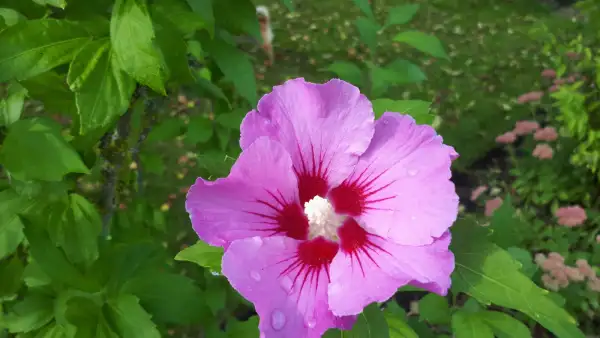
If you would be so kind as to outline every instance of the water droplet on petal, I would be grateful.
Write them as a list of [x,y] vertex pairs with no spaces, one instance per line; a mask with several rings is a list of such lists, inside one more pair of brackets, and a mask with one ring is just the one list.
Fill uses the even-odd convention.
[[408,170],[408,175],[411,176],[416,176],[418,174],[418,170],[414,169],[410,169],[412,170]]
[[261,331],[259,338],[266,338],[266,335],[262,332]]
[[262,246],[263,242],[261,238],[258,236],[256,236],[252,238],[254,244],[258,247]]
[[286,323],[286,318],[284,313],[279,310],[274,310],[271,315],[271,325],[273,329],[277,331],[282,330]]
[[314,328],[316,325],[316,320],[313,316],[309,316],[306,321],[306,324],[308,328]]
[[417,217],[413,215],[412,217],[411,215],[411,220],[414,221],[418,218]]
[[251,278],[256,281],[257,281],[257,282],[261,280],[261,275],[256,271],[252,270],[250,273]]
[[291,294],[293,291],[293,281],[288,276],[284,276],[280,281],[280,284],[283,289],[289,294]]
[[220,273],[214,271],[210,271],[210,273],[214,276],[220,276]]

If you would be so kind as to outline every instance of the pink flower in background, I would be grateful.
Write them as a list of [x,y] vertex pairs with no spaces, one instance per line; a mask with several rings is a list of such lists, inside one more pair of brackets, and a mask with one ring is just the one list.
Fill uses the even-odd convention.
[[517,136],[514,132],[507,132],[495,138],[497,143],[508,144],[512,144],[516,140]]
[[549,92],[555,92],[559,90],[560,86],[558,85],[553,85],[549,88]]
[[552,147],[547,144],[538,144],[534,149],[532,152],[532,155],[537,158],[541,160],[551,159],[553,156],[553,151]]
[[496,209],[497,209],[501,206],[503,202],[502,198],[498,197],[495,198],[487,201],[486,200],[485,207],[485,214],[487,217],[491,217]]
[[240,143],[243,151],[227,177],[212,182],[199,178],[187,194],[186,207],[197,235],[208,244],[225,247],[221,271],[237,291],[253,303],[260,318],[259,328],[263,337],[320,337],[329,328],[349,328],[366,305],[387,300],[403,285],[411,284],[445,296],[450,286],[450,275],[454,268],[454,256],[448,249],[450,238],[449,228],[458,216],[458,198],[451,180],[450,164],[459,155],[429,126],[417,125],[410,116],[387,112],[375,122],[371,103],[351,84],[338,80],[315,84],[296,78],[278,86],[260,100],[257,110],[251,111],[242,122]]
[[542,282],[547,289],[554,291],[558,291],[560,287],[558,281],[548,274],[543,274],[541,278]]
[[555,141],[558,137],[558,135],[555,128],[551,127],[544,127],[546,128],[539,129],[536,131],[534,135],[534,139],[540,141],[546,141],[550,142],[551,141]]
[[554,85],[555,85],[559,86],[567,83],[567,81],[568,80],[560,78],[562,79],[556,79],[553,81]]
[[541,76],[547,78],[555,78],[556,76],[556,71],[552,69],[546,69],[542,71]]
[[584,276],[588,278],[592,278],[596,277],[596,274],[592,268],[589,264],[587,260],[583,259],[579,259],[576,261],[576,265],[579,270]]
[[563,226],[572,227],[577,226],[583,224],[587,220],[587,216],[585,211],[582,207],[578,206],[571,206],[567,207],[563,207],[559,208],[555,211],[555,215],[558,219],[558,223]]
[[565,55],[570,59],[573,60],[575,60],[579,58],[579,53],[573,51],[569,51],[568,53],[567,51]]
[[535,131],[540,127],[538,122],[534,121],[527,121],[523,120],[525,121],[517,121],[515,125],[515,127],[513,131],[516,135],[524,135],[529,134]]
[[590,278],[588,281],[588,288],[592,291],[596,292],[600,292],[600,279],[596,277],[594,278]]
[[488,187],[484,185],[476,188],[472,191],[470,199],[471,201],[475,201],[478,197],[486,191],[488,190]]
[[537,101],[538,101],[544,96],[544,92],[542,91],[533,91],[522,95],[517,98],[517,102],[521,104]]

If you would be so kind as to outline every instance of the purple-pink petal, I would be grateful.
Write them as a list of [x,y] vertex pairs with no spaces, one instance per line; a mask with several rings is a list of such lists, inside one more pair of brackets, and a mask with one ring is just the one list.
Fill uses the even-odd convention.
[[451,173],[450,168],[452,160],[457,156],[453,148],[445,145],[432,127],[424,125],[417,125],[412,117],[395,113],[385,113],[376,123],[374,137],[367,151],[361,156],[357,165],[347,180],[331,192],[330,196],[337,211],[353,216],[369,231],[384,237],[388,237],[400,244],[409,245],[422,245],[431,243],[434,239],[443,235],[456,219],[458,208],[458,199],[454,185],[450,180]]
[[250,112],[242,122],[240,145],[245,150],[260,136],[267,136],[280,142],[291,156],[299,181],[301,204],[316,195],[324,195],[328,189],[340,183],[351,172],[359,157],[367,148],[373,135],[374,127],[374,115],[370,101],[354,86],[346,82],[334,79],[324,84],[309,83],[301,78],[287,81],[282,85],[274,87],[272,92],[264,96],[259,102],[257,110]]
[[454,256],[448,249],[450,241],[450,233],[446,232],[442,237],[427,245],[419,246],[406,246],[397,244],[378,236],[368,235],[373,249],[361,251],[351,254],[340,251],[331,264],[331,283],[328,290],[329,305],[335,315],[353,315],[362,312],[363,308],[373,302],[382,302],[390,298],[396,292],[398,288],[407,284],[418,286],[442,295],[446,295],[451,283],[450,276],[454,268]]
[[[277,211],[283,208],[281,204],[290,205],[297,205],[297,179],[293,172],[291,159],[284,149],[280,144],[265,137],[261,137],[244,150],[232,168],[230,174],[227,178],[220,178],[213,182],[198,178],[194,185],[189,190],[186,201],[186,209],[190,216],[193,228],[201,239],[210,244],[225,247],[233,240],[256,236],[267,236],[275,233],[282,228],[276,218],[281,214]],[[302,211],[298,210],[295,214],[302,218]],[[298,226],[293,231],[299,232],[303,230]]]
[[286,274],[286,269],[297,253],[300,241],[280,236],[265,238],[257,237],[234,241],[226,251],[223,257],[222,268],[223,274],[227,277],[231,284],[240,294],[253,303],[260,318],[259,328],[262,335],[267,338],[293,338],[297,337],[310,338],[319,338],[328,328],[349,328],[355,320],[355,316],[336,317],[329,308],[327,297],[327,287],[328,283],[327,274],[323,273],[307,279],[305,285],[301,287],[302,280],[295,281]]

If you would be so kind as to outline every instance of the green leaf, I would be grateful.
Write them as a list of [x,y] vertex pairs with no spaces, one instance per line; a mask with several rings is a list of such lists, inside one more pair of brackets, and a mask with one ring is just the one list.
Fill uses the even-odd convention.
[[47,5],[63,9],[65,8],[67,4],[65,0],[32,0],[35,2],[40,5]]
[[22,197],[18,195],[12,190],[4,190],[0,192],[0,259],[2,259],[15,251],[24,238],[23,229],[23,224],[18,216],[19,212],[23,210],[26,202]]
[[23,110],[25,97],[27,94],[27,90],[19,84],[17,82],[9,84],[7,91],[8,91],[8,97],[0,101],[0,126],[8,126],[17,121],[20,117]]
[[45,72],[70,61],[78,50],[90,39],[90,34],[80,24],[64,20],[48,19],[39,19],[20,22],[0,32],[0,79],[0,83],[12,79],[23,80]]
[[4,299],[12,299],[17,296],[17,293],[22,284],[22,280],[24,269],[23,263],[21,262],[21,258],[18,257],[18,255],[14,255],[11,259],[0,260],[0,276],[2,276],[2,283],[0,283],[0,303]]
[[49,71],[20,82],[27,89],[29,98],[41,101],[44,105],[44,111],[51,113],[59,113],[69,115],[74,117],[77,113],[77,109],[75,101],[75,95],[69,88],[64,76],[60,75],[53,71]]
[[459,338],[494,338],[494,334],[487,324],[476,314],[474,314],[464,311],[458,310],[452,317],[452,332],[454,337]]
[[419,9],[419,4],[409,4],[403,5],[393,7],[388,10],[388,15],[384,26],[388,27],[394,25],[398,25],[405,24],[411,21]]
[[335,61],[326,68],[322,69],[324,71],[328,71],[333,73],[337,75],[341,79],[345,81],[349,82],[359,87],[362,83],[362,72],[360,68],[355,64],[350,62],[344,61]]
[[214,131],[213,126],[213,122],[207,118],[201,115],[197,115],[190,118],[186,135],[186,143],[193,145],[206,142],[212,138]]
[[223,248],[211,246],[202,241],[198,241],[197,243],[180,251],[176,256],[174,260],[183,261],[188,261],[209,269],[215,272],[221,273],[221,262],[224,251]]
[[[186,0],[158,0],[153,2],[150,8],[152,18],[155,24],[158,22],[162,26],[167,24],[173,29],[175,33],[181,34],[186,37],[191,36],[197,31],[206,27],[206,25],[202,15],[192,11],[186,2]],[[160,39],[160,38],[157,30],[157,38]],[[181,56],[185,57],[186,53]]]
[[512,204],[510,195],[507,195],[502,204],[493,214],[489,228],[492,231],[491,236],[492,241],[497,245],[505,249],[512,246],[519,246],[523,239],[522,231],[525,226],[526,230],[528,227],[515,215],[516,211]]
[[223,93],[222,89],[214,84],[209,80],[202,77],[197,76],[196,79],[195,85],[193,86],[195,90],[197,90],[198,94],[204,94],[216,99],[223,100],[228,106],[232,106],[231,105],[227,96]]
[[392,83],[391,74],[386,70],[372,63],[367,62],[369,69],[369,74],[371,90],[370,95],[371,97],[376,98],[383,96],[387,91]]
[[79,118],[80,134],[85,134],[92,130],[105,127],[109,125],[127,110],[135,88],[135,81],[121,70],[117,64],[108,39],[100,39],[86,44],[75,57],[70,66],[68,76],[68,84],[75,95]]
[[160,55],[153,45],[154,41],[154,29],[144,0],[116,0],[113,10],[111,19],[110,34],[113,50],[121,68],[138,82],[151,88],[157,92],[166,95],[164,84],[165,76],[163,66]]
[[419,315],[421,320],[425,320],[431,324],[446,324],[450,322],[451,315],[449,306],[448,301],[445,297],[440,296],[436,294],[431,293],[423,297],[419,302]]
[[293,0],[281,0],[281,1],[288,10],[293,12],[294,11],[294,7]]
[[396,315],[385,312],[385,318],[389,327],[389,338],[420,338],[417,334],[404,319],[400,318]]
[[381,28],[377,22],[367,18],[363,17],[359,17],[355,22],[355,26],[356,25],[359,32],[360,38],[363,43],[368,46],[372,56],[376,50],[377,46],[377,33]]
[[215,118],[215,122],[228,129],[235,130],[240,130],[241,123],[246,114],[245,110],[239,109],[234,110],[234,111],[226,113],[219,113]]
[[25,235],[29,243],[29,254],[39,265],[39,266],[47,276],[51,277],[53,281],[61,282],[82,290],[97,290],[98,286],[95,282],[91,281],[82,275],[81,272],[71,265],[61,250],[56,247],[50,240],[44,229],[38,229],[37,225],[27,221],[24,230]]
[[414,83],[420,83],[427,79],[427,76],[423,72],[419,66],[407,60],[401,59],[397,59],[387,65],[384,69],[391,75],[390,82],[396,85],[400,85]]
[[49,206],[46,212],[48,223],[46,227],[53,242],[58,246],[62,247],[70,261],[74,263],[81,263],[90,264],[98,258],[98,241],[101,231],[102,223],[100,215],[93,204],[92,204],[82,196],[77,194],[70,194],[69,199],[67,203],[55,203]]
[[160,333],[152,321],[150,316],[139,303],[139,299],[135,296],[130,294],[118,294],[116,299],[111,299],[107,302],[112,311],[113,319],[123,337],[134,337],[157,338],[161,337]]
[[395,36],[393,40],[397,42],[402,42],[407,44],[420,51],[436,57],[445,59],[449,59],[442,44],[438,38],[432,35],[427,34],[419,31],[412,30],[402,32]]
[[227,323],[227,338],[255,338],[259,337],[259,331],[258,329],[259,321],[257,316],[251,316],[247,321],[229,320]]
[[0,18],[3,19],[6,26],[12,26],[22,21],[28,20],[27,19],[27,18],[17,11],[11,8],[0,8]]
[[375,20],[375,18],[370,5],[369,0],[353,0],[353,1],[358,8],[368,17],[373,20]]
[[50,277],[45,273],[36,261],[30,258],[30,262],[25,268],[23,276],[24,281],[27,286],[31,288],[50,284],[52,281]]
[[538,269],[538,267],[535,263],[532,256],[530,252],[524,249],[516,247],[508,247],[507,251],[515,261],[518,261],[521,265],[521,272],[528,277],[531,278],[535,273]]
[[258,40],[261,41],[260,29],[256,14],[256,8],[251,0],[221,0],[217,1],[212,1],[213,11],[216,23],[219,28],[224,28],[232,34],[249,34]]
[[468,219],[464,219],[453,226],[453,241],[451,248],[455,255],[456,267],[453,277],[453,293],[463,292],[486,304],[492,303],[504,307],[517,310],[526,314],[559,337],[567,337],[571,338],[584,337],[583,333],[578,329],[576,320],[549,298],[548,291],[542,289],[521,273],[519,264],[505,251],[487,240],[486,235],[488,230],[475,224]]
[[215,20],[212,5],[212,0],[186,0],[188,4],[194,12],[201,16],[205,25],[211,36],[211,39],[214,35],[214,30]]
[[506,313],[495,311],[486,311],[475,314],[480,317],[492,330],[497,338],[531,338],[532,336],[528,327],[523,323]]
[[19,302],[12,308],[13,312],[9,313],[3,320],[5,325],[10,333],[30,332],[39,329],[50,321],[53,317],[53,304],[52,299],[44,295],[33,293],[28,293],[25,299]]
[[375,115],[378,119],[385,112],[395,112],[408,115],[414,118],[417,124],[426,124],[430,125],[433,121],[434,117],[429,111],[430,103],[426,101],[414,100],[401,100],[381,99],[377,99],[372,102]]
[[33,119],[20,120],[11,125],[0,153],[0,160],[8,171],[14,176],[20,178],[36,179],[48,181],[59,181],[68,173],[79,173],[88,174],[89,170],[75,151],[64,139],[60,133],[60,126],[53,121],[43,118],[31,118]]
[[[187,46],[183,36],[177,29],[175,25],[164,15],[157,14],[153,17],[156,29],[156,41],[162,54],[166,68],[166,73],[169,80],[178,84],[189,84],[194,82],[194,78],[188,65],[187,50]],[[183,18],[178,18],[178,20],[186,20]]]
[[184,276],[178,274],[163,272],[149,272],[135,277],[124,284],[123,292],[132,294],[138,297],[142,306],[150,313],[156,321],[183,325],[197,322],[208,310],[203,300],[204,296],[202,291],[199,287],[195,285],[194,281]]
[[169,141],[182,134],[185,124],[183,120],[176,117],[166,119],[159,124],[153,127],[146,138],[146,142],[151,143],[162,141]]
[[159,175],[162,175],[166,169],[161,155],[153,153],[144,152],[140,154],[140,159],[143,165],[143,167],[147,172],[152,173]]
[[227,79],[231,81],[240,95],[244,98],[255,108],[258,100],[256,82],[253,65],[244,53],[220,39],[211,40],[204,38],[202,42],[203,47],[212,57]]
[[356,322],[350,331],[342,331],[342,336],[345,338],[390,338],[390,331],[383,313],[377,304],[378,303],[373,303],[365,308],[363,312],[359,314]]

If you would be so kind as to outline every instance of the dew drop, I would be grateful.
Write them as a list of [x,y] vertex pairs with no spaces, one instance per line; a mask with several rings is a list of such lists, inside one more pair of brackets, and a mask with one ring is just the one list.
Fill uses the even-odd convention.
[[250,277],[254,280],[258,282],[259,281],[261,280],[261,275],[256,271],[252,270],[250,273]]
[[411,215],[411,220],[414,221],[418,218],[417,217],[413,215],[412,217]]
[[256,236],[252,238],[254,244],[258,247],[262,246],[263,242],[261,238],[258,236]]
[[313,316],[309,316],[306,321],[306,326],[309,328],[313,328],[315,327],[317,323],[315,318]]
[[416,176],[418,174],[418,170],[412,169],[410,170],[408,170],[408,175],[411,176]]
[[261,331],[259,338],[266,338],[266,335],[262,332]]
[[293,281],[288,276],[284,276],[280,281],[280,284],[284,291],[285,291],[289,294],[291,294],[293,291]]
[[284,313],[279,310],[274,310],[271,315],[271,325],[273,329],[277,331],[282,330],[286,323],[286,318],[284,314]]

